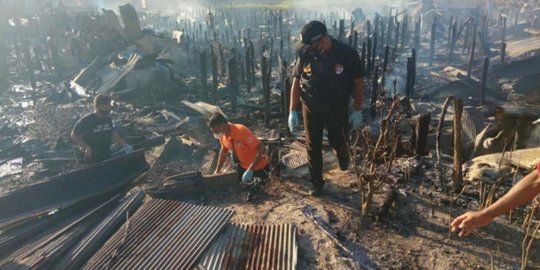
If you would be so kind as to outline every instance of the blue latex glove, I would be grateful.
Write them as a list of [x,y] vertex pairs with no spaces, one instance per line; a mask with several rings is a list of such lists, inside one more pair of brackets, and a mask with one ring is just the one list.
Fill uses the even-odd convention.
[[128,144],[126,144],[123,149],[126,154],[129,154],[133,152],[134,150],[132,146]]
[[349,119],[349,124],[350,124],[352,129],[358,129],[361,127],[362,121],[362,115],[361,111],[354,111],[350,114]]
[[254,174],[252,170],[246,170],[242,176],[242,181],[245,183],[250,183],[254,180],[253,179]]
[[288,123],[288,127],[290,132],[294,135],[296,132],[296,131],[300,125],[299,113],[296,111],[291,111],[289,114]]

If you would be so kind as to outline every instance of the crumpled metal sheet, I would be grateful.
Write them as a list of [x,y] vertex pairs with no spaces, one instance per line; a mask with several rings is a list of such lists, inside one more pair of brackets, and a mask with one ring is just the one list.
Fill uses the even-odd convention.
[[269,225],[251,225],[229,224],[223,234],[210,246],[208,250],[201,258],[199,262],[199,269],[214,270],[256,269],[260,270],[267,269],[296,269],[297,261],[297,248],[296,235],[297,231],[294,225],[289,224]]
[[85,265],[83,269],[191,269],[201,255],[211,242],[225,226],[233,214],[231,210],[208,206],[193,205],[175,201],[152,199],[144,204],[104,245]]

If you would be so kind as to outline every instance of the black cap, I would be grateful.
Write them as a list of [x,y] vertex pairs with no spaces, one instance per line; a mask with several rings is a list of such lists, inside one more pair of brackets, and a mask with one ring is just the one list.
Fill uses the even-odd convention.
[[301,40],[297,43],[295,47],[299,50],[306,49],[310,45],[316,41],[327,35],[328,35],[327,28],[322,22],[314,20],[304,25],[300,33]]

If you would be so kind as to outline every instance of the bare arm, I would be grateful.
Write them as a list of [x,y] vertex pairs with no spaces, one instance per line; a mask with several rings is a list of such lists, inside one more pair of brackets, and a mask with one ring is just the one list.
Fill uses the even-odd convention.
[[361,78],[355,79],[353,84],[354,84],[353,94],[354,102],[354,110],[359,112],[362,108],[363,97],[364,87],[364,79],[362,76]]
[[222,169],[223,165],[227,159],[228,157],[228,152],[222,147],[220,150],[218,158],[218,160],[216,168],[214,172],[214,174],[216,174],[220,173],[221,169]]
[[127,143],[121,138],[117,132],[112,132],[112,136],[111,138],[113,142],[119,145],[126,145]]
[[491,219],[492,219],[513,209],[520,206],[530,202],[540,193],[540,177],[536,170],[526,176],[514,186],[501,198],[489,207],[483,210],[484,214]]
[[452,232],[461,229],[460,236],[465,236],[469,234],[477,228],[482,227],[490,223],[495,218],[517,207],[530,202],[540,193],[540,176],[536,170],[526,176],[513,187],[501,198],[487,208],[479,211],[468,212],[456,218],[451,224]]
[[255,157],[253,161],[250,165],[248,169],[248,170],[252,170],[261,160],[265,153],[266,149],[263,143],[262,142],[257,145],[257,152]]
[[298,107],[300,100],[300,93],[301,89],[300,87],[300,83],[299,79],[295,77],[293,80],[292,84],[291,89],[290,106],[289,111],[293,111]]
[[90,147],[82,138],[79,134],[74,131],[72,131],[70,136],[73,141],[80,147],[84,148],[85,149],[90,149]]

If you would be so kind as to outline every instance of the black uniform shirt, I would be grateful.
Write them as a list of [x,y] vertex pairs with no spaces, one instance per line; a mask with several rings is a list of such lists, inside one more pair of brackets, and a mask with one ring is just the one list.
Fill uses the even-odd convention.
[[113,123],[110,117],[98,117],[95,113],[91,113],[80,119],[76,124],[73,131],[82,137],[86,144],[90,146],[92,150],[92,160],[93,162],[104,160],[110,157],[111,155],[110,147],[112,142]]
[[323,55],[317,55],[308,51],[301,53],[296,62],[292,75],[300,80],[302,91],[302,97],[304,101],[308,96],[315,99],[327,102],[338,101],[347,101],[351,96],[354,80],[363,77],[365,73],[358,54],[353,48],[335,39],[332,39],[332,46],[330,50]]

